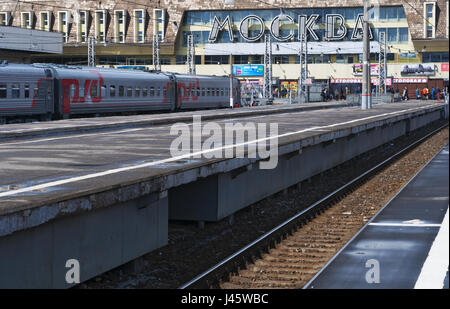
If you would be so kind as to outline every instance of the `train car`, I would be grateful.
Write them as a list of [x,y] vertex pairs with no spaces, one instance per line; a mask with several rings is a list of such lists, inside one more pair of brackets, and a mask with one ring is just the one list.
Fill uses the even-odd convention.
[[[138,70],[115,69],[49,64],[10,64],[3,62],[0,66],[0,122],[5,122],[7,118],[19,119],[29,117],[42,120],[68,118],[81,115],[99,115],[138,112],[187,110],[230,107],[230,82],[229,77],[188,75],[158,72],[149,72]],[[239,83],[238,79],[233,79],[232,94],[235,102],[239,102]]]
[[55,76],[58,81],[60,110],[62,111],[62,115],[65,119],[71,115],[116,113],[125,112],[154,111],[175,110],[175,102],[172,79],[169,75],[162,73],[152,73],[135,70],[108,69],[102,68],[61,66],[55,68]]
[[[177,109],[192,109],[215,108],[222,108],[230,106],[230,81],[228,77],[212,76],[202,76],[182,75],[176,74],[175,76],[177,87]],[[235,91],[233,92],[234,102],[238,102],[236,98],[238,96],[239,82],[237,79],[233,79],[233,88]]]
[[5,61],[0,63],[0,123],[5,123],[7,119],[25,119],[30,118],[44,120],[50,120],[55,111],[54,108],[54,77],[53,70],[49,68],[37,65],[17,64],[12,64]]

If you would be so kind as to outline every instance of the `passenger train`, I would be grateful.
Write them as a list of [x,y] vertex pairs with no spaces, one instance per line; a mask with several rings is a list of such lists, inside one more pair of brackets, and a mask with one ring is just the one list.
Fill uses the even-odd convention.
[[[69,118],[74,116],[91,115],[118,114],[134,112],[161,111],[172,111],[230,107],[230,81],[229,77],[191,75],[133,70],[48,64],[15,64],[4,61],[0,63],[0,123],[28,119],[48,120]],[[233,102],[239,102],[240,92],[239,81],[233,77],[232,92]]]

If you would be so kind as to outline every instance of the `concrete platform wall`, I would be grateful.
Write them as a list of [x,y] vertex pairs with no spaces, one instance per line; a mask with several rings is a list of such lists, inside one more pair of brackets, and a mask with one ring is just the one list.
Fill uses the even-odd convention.
[[218,221],[250,205],[282,190],[329,169],[392,140],[404,135],[408,132],[426,125],[443,117],[440,111],[435,111],[376,127],[368,127],[356,133],[352,133],[340,138],[332,138],[328,141],[305,147],[300,146],[294,146],[292,151],[287,153],[281,149],[290,146],[281,146],[279,153],[286,153],[279,157],[277,168],[270,170],[260,170],[257,162],[248,165],[238,170],[208,177],[199,181],[173,188],[169,190],[169,219],[178,220],[209,221]]
[[65,288],[75,285],[66,283],[66,274],[74,269],[72,265],[66,266],[67,260],[74,259],[79,261],[80,277],[81,282],[132,260],[142,255],[167,244],[168,226],[168,201],[167,196],[158,200],[153,200],[149,194],[134,201],[129,201],[118,205],[52,221],[34,228],[25,230],[0,238],[0,288]]

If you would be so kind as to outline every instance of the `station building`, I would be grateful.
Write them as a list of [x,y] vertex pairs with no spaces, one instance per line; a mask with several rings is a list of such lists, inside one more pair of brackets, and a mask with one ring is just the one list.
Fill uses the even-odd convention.
[[[362,45],[363,1],[349,0],[334,1],[326,0],[220,0],[216,1],[194,0],[103,0],[99,1],[71,0],[58,2],[30,0],[24,1],[8,0],[0,2],[0,25],[63,33],[63,53],[56,55],[33,53],[24,58],[24,62],[48,62],[70,64],[87,64],[87,37],[94,36],[96,41],[96,65],[112,67],[133,67],[153,69],[153,35],[157,34],[160,41],[162,71],[187,73],[187,36],[194,35],[196,73],[210,75],[228,75],[231,71],[245,83],[260,85],[263,78],[264,38],[267,33],[272,39],[272,67],[274,80],[279,88],[286,87],[295,91],[299,74],[299,30],[308,33],[308,76],[312,81],[325,82],[333,86],[356,88],[360,85],[362,72]],[[388,47],[387,56],[389,82],[396,88],[407,86],[413,98],[417,87],[448,87],[449,67],[448,52],[449,0],[372,0],[370,9],[371,65],[372,77],[378,77],[378,54],[383,45],[379,44],[380,33],[385,32]]]

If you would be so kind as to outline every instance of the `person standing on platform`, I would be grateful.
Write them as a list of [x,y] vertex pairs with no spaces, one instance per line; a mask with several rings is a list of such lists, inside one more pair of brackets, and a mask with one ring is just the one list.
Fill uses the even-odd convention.
[[419,100],[420,98],[420,89],[418,88],[416,88],[416,99]]
[[437,98],[437,102],[439,103],[440,97],[440,88],[438,87],[436,91]]
[[436,90],[433,86],[431,93],[431,99],[434,100],[436,99],[436,95],[435,97],[436,94]]

